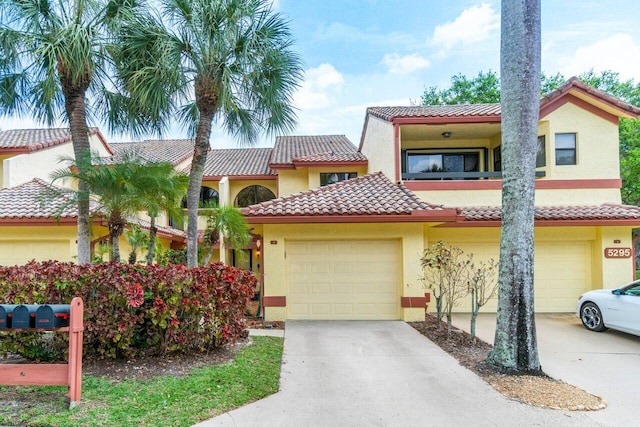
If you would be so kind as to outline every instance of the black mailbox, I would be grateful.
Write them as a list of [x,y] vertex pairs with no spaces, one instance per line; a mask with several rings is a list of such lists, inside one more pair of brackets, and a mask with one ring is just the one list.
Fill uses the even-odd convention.
[[39,305],[30,305],[18,305],[14,308],[13,312],[12,321],[12,329],[20,329],[35,328],[35,314],[37,309]]
[[12,314],[14,310],[17,305],[11,304],[0,304],[0,329],[4,329],[11,328],[12,318]]
[[69,326],[70,305],[66,304],[44,304],[46,305],[41,305],[37,308],[35,316],[35,327],[38,328],[51,329]]

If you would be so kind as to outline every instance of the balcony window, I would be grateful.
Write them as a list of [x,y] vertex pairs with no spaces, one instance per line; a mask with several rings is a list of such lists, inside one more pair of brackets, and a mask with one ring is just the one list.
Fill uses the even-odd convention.
[[536,159],[536,168],[546,166],[546,146],[545,137],[543,134],[542,136],[538,136],[537,146]]
[[556,165],[577,165],[576,144],[576,133],[557,133],[555,136],[555,155]]
[[479,152],[452,152],[448,153],[422,152],[414,152],[406,151],[404,161],[403,172],[411,174],[446,173],[451,173],[480,172],[480,157]]
[[333,172],[331,173],[320,173],[320,185],[323,186],[355,178],[357,177],[357,172]]

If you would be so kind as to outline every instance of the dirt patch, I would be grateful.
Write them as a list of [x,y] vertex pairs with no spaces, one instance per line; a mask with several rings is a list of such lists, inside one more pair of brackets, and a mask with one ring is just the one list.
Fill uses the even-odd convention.
[[447,337],[446,323],[442,322],[441,328],[437,327],[435,316],[427,315],[424,322],[410,322],[409,324],[452,356],[457,359],[460,364],[471,370],[490,384],[499,392],[508,397],[529,404],[553,409],[568,410],[597,410],[604,409],[607,404],[601,397],[593,395],[577,387],[547,376],[509,375],[499,373],[486,363],[487,356],[492,346],[476,337],[472,337],[467,332],[454,328],[450,337]]

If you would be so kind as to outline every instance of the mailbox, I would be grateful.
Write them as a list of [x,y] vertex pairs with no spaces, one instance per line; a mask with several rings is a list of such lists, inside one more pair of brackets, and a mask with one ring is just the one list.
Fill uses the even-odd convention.
[[17,305],[13,304],[0,304],[0,329],[4,329],[11,328],[12,318],[12,314],[14,309]]
[[35,328],[35,314],[37,309],[40,305],[18,305],[14,308],[12,318],[12,329],[20,329]]
[[35,328],[51,329],[69,326],[70,304],[45,304],[38,307],[35,314]]

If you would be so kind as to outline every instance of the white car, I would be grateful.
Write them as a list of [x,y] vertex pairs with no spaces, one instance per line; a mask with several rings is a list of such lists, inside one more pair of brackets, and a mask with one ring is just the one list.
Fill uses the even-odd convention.
[[619,288],[611,290],[595,290],[587,292],[579,297],[577,305],[576,314],[588,330],[600,332],[609,328],[635,335],[640,336],[640,279]]

